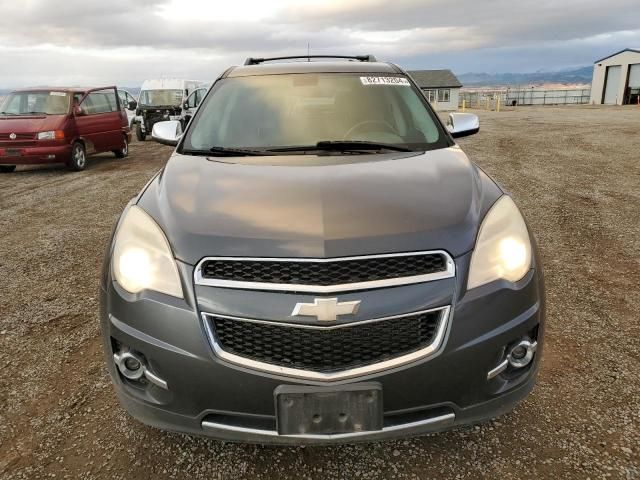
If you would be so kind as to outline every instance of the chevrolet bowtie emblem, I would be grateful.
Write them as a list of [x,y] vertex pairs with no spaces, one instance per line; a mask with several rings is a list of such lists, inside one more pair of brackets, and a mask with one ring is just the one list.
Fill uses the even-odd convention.
[[361,301],[338,302],[338,298],[316,298],[313,303],[297,303],[291,315],[294,316],[315,316],[320,321],[335,321],[339,315],[344,315],[355,314],[358,310]]

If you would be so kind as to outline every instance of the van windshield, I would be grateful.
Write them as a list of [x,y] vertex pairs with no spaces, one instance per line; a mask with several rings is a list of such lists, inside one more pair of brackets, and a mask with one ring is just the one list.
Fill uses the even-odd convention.
[[139,102],[141,106],[177,106],[181,104],[183,93],[181,89],[160,89],[156,90],[141,90]]
[[0,114],[5,115],[60,115],[69,113],[70,96],[68,92],[52,91],[31,91],[29,92],[13,92],[5,99],[0,108]]
[[218,148],[251,149],[265,153],[270,150],[282,151],[311,150],[311,146],[343,145],[347,142],[355,147],[368,143],[367,148],[378,144],[408,150],[425,150],[447,146],[441,127],[424,98],[405,76],[395,75],[366,76],[359,73],[303,73],[225,78],[217,82],[196,115],[186,136],[182,151],[193,153]]

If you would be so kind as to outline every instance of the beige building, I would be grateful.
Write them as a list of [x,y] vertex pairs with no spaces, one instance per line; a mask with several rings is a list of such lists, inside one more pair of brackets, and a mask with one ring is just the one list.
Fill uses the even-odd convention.
[[628,48],[599,60],[595,62],[591,90],[591,104],[608,104],[613,105],[636,104],[640,95],[640,49],[632,49]]
[[436,110],[457,110],[458,106],[460,89],[462,85],[454,74],[449,70],[419,70],[415,71],[407,71],[419,87]]

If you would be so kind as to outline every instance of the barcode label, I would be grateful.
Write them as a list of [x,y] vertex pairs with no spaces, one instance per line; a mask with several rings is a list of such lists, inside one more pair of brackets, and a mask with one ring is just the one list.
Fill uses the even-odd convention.
[[410,83],[407,78],[403,77],[375,77],[367,76],[365,77],[360,77],[361,83],[364,85],[385,85],[406,86],[410,86]]

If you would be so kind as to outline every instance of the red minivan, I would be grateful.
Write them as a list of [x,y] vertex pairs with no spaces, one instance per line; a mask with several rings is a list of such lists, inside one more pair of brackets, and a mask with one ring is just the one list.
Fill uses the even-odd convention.
[[[121,103],[115,86],[89,89],[77,88],[38,88],[14,91],[5,98],[0,107],[0,172],[12,172],[19,164],[65,163],[71,170],[83,170],[86,166],[88,154],[111,151],[119,158],[127,157],[131,136],[124,104]],[[126,108],[137,108],[134,104]]]

